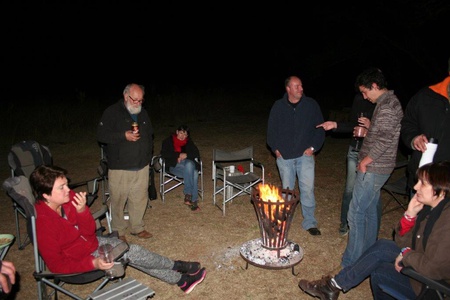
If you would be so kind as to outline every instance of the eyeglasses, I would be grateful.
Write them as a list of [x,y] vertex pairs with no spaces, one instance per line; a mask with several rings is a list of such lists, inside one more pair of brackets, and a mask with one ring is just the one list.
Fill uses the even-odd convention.
[[144,98],[140,100],[137,100],[133,99],[129,94],[128,96],[132,101],[134,104],[142,104],[145,100]]

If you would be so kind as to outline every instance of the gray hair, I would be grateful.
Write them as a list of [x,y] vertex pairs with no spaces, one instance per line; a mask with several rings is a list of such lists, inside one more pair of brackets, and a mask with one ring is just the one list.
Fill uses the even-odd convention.
[[134,83],[129,83],[129,85],[128,83],[124,89],[123,94],[129,94],[129,92],[131,88],[132,87],[136,85],[139,86],[143,93],[144,96],[145,92],[145,87],[142,85]]

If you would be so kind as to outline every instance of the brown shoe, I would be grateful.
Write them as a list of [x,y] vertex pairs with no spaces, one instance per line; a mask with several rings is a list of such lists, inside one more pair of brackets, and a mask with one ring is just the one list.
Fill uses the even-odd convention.
[[300,289],[307,293],[311,295],[319,298],[322,300],[334,300],[338,299],[341,290],[337,288],[332,285],[330,276],[323,276],[322,279],[314,281],[300,280],[298,285]]
[[126,243],[128,243],[126,237],[124,236],[120,236],[117,238]]
[[139,237],[137,238],[146,239],[151,238],[153,235],[147,231],[145,230],[144,230],[139,233],[130,233],[133,235]]

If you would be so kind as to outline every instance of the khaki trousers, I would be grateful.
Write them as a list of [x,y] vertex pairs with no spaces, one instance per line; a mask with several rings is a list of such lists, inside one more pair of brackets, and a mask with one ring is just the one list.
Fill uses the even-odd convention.
[[[147,207],[148,199],[149,171],[149,165],[138,171],[118,170],[108,170],[108,177],[112,220],[111,221],[112,230],[117,230],[120,237],[125,235],[128,227],[131,233],[137,234],[145,230],[145,225],[143,218]],[[124,220],[124,210],[126,205],[127,207],[129,216],[129,220]]]

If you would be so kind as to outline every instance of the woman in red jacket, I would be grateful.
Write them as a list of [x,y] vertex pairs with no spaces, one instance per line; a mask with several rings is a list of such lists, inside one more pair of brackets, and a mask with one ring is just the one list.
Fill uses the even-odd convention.
[[[37,216],[36,220],[37,236],[39,251],[50,271],[60,273],[69,273],[84,272],[96,269],[105,270],[112,268],[115,263],[108,263],[99,258],[97,250],[99,246],[107,243],[115,246],[123,241],[116,238],[98,237],[95,232],[96,224],[86,203],[86,192],[76,193],[69,188],[65,170],[55,166],[41,166],[36,168],[30,176],[30,181],[36,197],[35,207]],[[129,265],[170,284],[176,284],[186,293],[190,293],[196,285],[203,281],[206,274],[205,268],[201,268],[200,263],[194,262],[174,261],[168,258],[152,252],[138,245],[131,244],[126,255],[130,262]]]

